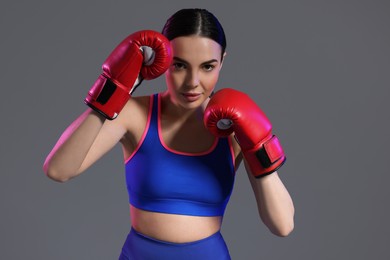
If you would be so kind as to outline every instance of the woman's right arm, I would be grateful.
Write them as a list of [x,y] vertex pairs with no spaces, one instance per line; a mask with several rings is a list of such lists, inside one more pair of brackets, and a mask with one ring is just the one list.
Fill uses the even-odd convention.
[[115,145],[125,135],[126,131],[132,131],[127,124],[126,116],[120,116],[122,109],[130,106],[135,102],[128,102],[130,95],[143,79],[153,79],[163,74],[170,65],[172,60],[169,41],[162,34],[148,30],[135,32],[125,38],[111,53],[105,61],[102,67],[103,71],[88,93],[85,103],[92,108],[87,110],[70,125],[63,133],[54,147],[45,160],[43,169],[47,176],[59,182],[63,182],[75,177],[84,171]]
[[110,121],[97,112],[89,108],[67,127],[47,157],[44,163],[43,170],[48,177],[59,182],[64,182],[79,175],[117,144],[119,140],[123,137],[126,132],[126,127],[120,115],[116,120]]

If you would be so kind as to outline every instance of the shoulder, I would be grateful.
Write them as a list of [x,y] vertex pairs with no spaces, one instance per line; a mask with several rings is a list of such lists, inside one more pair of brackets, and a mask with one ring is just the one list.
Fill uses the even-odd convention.
[[130,115],[137,116],[135,115],[140,114],[147,113],[149,110],[149,108],[152,96],[136,96],[138,97],[133,97],[129,99],[129,100],[126,104],[123,110],[124,113],[123,114],[127,115],[132,114]]
[[151,96],[138,96],[136,97],[131,97],[123,108],[121,112],[118,116],[116,120],[122,125],[129,131],[136,130],[137,126],[141,124],[147,120],[148,113],[150,104]]
[[150,96],[141,96],[131,97],[125,106],[125,109],[135,109],[147,111],[149,108],[150,101],[152,97],[152,95]]

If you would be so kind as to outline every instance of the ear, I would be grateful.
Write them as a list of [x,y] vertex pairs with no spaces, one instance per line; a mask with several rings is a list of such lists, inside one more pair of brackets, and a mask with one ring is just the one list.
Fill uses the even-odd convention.
[[222,56],[221,58],[221,62],[219,70],[220,69],[221,71],[223,64],[223,63],[227,54],[226,51],[225,51]]

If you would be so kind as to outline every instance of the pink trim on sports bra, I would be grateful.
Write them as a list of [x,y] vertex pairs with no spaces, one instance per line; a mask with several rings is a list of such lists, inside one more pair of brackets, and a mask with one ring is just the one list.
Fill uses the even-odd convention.
[[229,135],[228,140],[229,145],[232,158],[233,168],[236,169],[235,165],[236,166],[235,154],[232,141],[230,136]]
[[131,160],[133,156],[134,156],[141,146],[144,141],[148,131],[150,124],[152,115],[153,99],[153,95],[151,95],[150,98],[149,109],[148,113],[147,122],[143,133],[136,147],[129,157],[126,159],[124,163],[126,164],[129,160]]

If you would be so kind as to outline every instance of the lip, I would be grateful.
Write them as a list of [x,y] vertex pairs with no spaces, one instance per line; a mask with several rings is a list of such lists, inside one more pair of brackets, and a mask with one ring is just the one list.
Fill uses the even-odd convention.
[[199,93],[181,93],[181,94],[184,98],[185,100],[189,102],[193,102],[197,100],[201,97],[201,94]]

